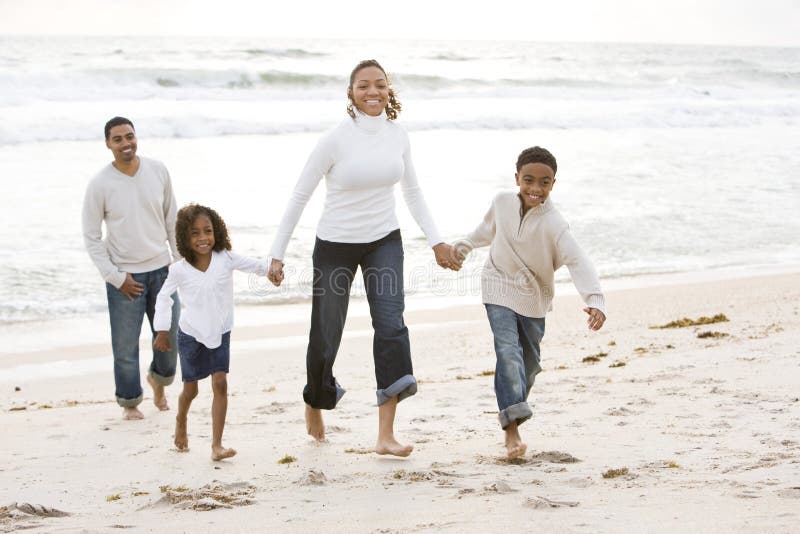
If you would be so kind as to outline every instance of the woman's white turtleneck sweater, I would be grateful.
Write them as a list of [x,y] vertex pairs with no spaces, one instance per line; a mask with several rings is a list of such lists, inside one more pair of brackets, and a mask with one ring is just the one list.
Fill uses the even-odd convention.
[[375,117],[356,112],[356,119],[348,118],[323,136],[311,154],[299,178],[281,222],[271,250],[271,258],[283,259],[291,235],[307,203],[324,175],[326,179],[327,194],[323,213],[317,226],[317,237],[327,241],[349,243],[369,243],[377,240],[400,227],[395,213],[394,184],[400,182],[405,200],[412,215],[425,234],[431,247],[442,241],[419,186],[412,161],[408,136],[405,130],[382,114]]

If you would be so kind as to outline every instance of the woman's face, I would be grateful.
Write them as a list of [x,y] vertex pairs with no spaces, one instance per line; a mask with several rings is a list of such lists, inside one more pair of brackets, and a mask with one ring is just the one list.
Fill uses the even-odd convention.
[[363,113],[372,116],[379,116],[388,104],[389,100],[389,85],[385,75],[381,69],[373,66],[369,66],[361,69],[356,72],[351,90],[352,99],[357,109]]

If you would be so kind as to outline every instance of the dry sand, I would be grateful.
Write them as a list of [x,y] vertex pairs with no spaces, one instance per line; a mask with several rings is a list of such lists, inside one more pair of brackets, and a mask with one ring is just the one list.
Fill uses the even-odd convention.
[[[171,445],[179,384],[167,389],[173,411],[160,413],[146,396],[143,421],[123,421],[113,398],[111,360],[103,371],[72,377],[0,382],[1,457],[0,482],[0,531],[31,528],[42,531],[140,531],[431,532],[435,531],[656,532],[790,532],[800,523],[800,273],[614,291],[607,293],[609,319],[601,333],[588,333],[578,297],[560,296],[547,320],[541,373],[531,396],[535,417],[520,428],[529,450],[522,461],[505,461],[492,386],[493,352],[490,331],[481,305],[407,313],[420,393],[400,404],[396,428],[399,439],[416,444],[414,454],[403,460],[372,454],[377,427],[369,322],[363,317],[349,320],[335,372],[347,392],[336,411],[326,413],[330,440],[318,445],[305,435],[302,397],[306,324],[251,326],[234,329],[226,444],[240,451],[233,460],[210,462],[210,385],[204,381],[189,417],[190,452],[178,454]],[[0,356],[0,372],[11,373],[21,365],[104,357],[110,350],[100,343]],[[730,322],[670,329],[649,329],[683,317],[711,316],[723,312]],[[593,363],[582,359],[606,352]],[[706,331],[725,335],[699,338]]]

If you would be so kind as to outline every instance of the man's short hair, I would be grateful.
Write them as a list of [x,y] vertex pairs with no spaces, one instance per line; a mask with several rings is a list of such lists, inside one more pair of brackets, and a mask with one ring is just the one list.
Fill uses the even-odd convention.
[[104,132],[106,141],[108,140],[110,135],[110,131],[113,127],[125,124],[129,124],[135,133],[135,128],[132,122],[128,119],[124,117],[116,116],[108,121],[105,125]]

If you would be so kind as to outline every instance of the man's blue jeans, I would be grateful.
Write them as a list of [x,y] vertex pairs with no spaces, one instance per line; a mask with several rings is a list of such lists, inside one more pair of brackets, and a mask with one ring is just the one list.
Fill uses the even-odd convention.
[[396,395],[399,401],[417,392],[417,384],[413,375],[408,330],[404,322],[403,249],[400,231],[396,230],[379,240],[369,243],[341,243],[325,241],[317,238],[313,254],[314,273],[311,324],[307,354],[307,383],[303,392],[304,401],[313,408],[333,409],[344,392],[333,374],[333,367],[340,343],[346,318],[352,284],[357,268],[361,267],[374,332],[373,352],[377,385],[377,404],[381,405]]
[[[153,271],[132,274],[133,279],[144,286],[143,293],[131,301],[115,287],[110,284],[106,284],[114,362],[114,372],[117,403],[123,407],[135,407],[143,400],[143,394],[140,377],[139,352],[139,342],[144,315],[147,316],[154,340],[153,322],[156,298],[168,274],[168,266]],[[153,349],[153,356],[149,369],[149,374],[157,384],[168,385],[172,383],[176,372],[177,358],[177,335],[180,307],[177,293],[173,294],[172,323],[169,335],[170,352],[163,352]]]
[[496,356],[496,365],[494,383],[499,411],[499,421],[503,429],[513,422],[521,424],[533,415],[527,400],[537,374],[541,371],[540,362],[540,343],[545,331],[545,319],[523,316],[504,306],[489,304],[485,304],[490,325],[493,333]]

